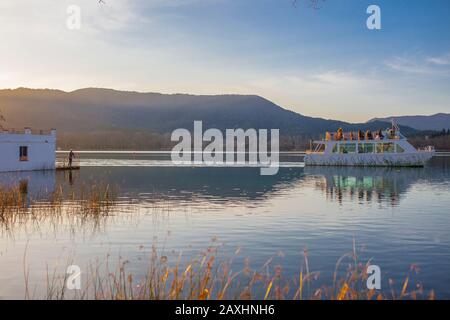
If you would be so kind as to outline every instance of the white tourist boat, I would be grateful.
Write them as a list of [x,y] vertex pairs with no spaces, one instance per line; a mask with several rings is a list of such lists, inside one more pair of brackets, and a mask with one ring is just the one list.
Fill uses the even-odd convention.
[[423,166],[433,156],[435,152],[434,148],[430,146],[423,149],[417,149],[408,142],[405,136],[401,134],[397,126],[393,125],[393,129],[389,129],[384,131],[379,131],[377,135],[373,136],[371,132],[367,132],[361,135],[361,131],[357,134],[351,133],[347,135],[343,134],[341,129],[334,135],[327,133],[326,138],[322,140],[314,141],[315,147],[308,151],[305,156],[305,165],[326,166],[391,166],[395,167],[412,166]]

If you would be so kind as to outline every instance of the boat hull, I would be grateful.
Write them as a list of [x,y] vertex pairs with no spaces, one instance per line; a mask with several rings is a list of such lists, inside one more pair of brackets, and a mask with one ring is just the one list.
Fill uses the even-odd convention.
[[373,154],[309,154],[305,155],[305,165],[314,166],[374,166],[397,167],[419,167],[424,166],[427,161],[432,158],[434,152],[425,152],[394,154],[381,153]]

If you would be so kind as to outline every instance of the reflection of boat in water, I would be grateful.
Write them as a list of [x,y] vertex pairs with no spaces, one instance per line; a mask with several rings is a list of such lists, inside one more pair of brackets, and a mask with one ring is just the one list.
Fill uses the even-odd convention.
[[353,201],[368,202],[387,203],[393,206],[397,205],[402,195],[415,183],[429,174],[424,171],[416,168],[401,168],[379,167],[361,168],[363,167],[325,167],[315,166],[313,167],[304,167],[305,174],[316,177],[316,187],[322,190],[326,193],[327,199],[341,203],[348,200]]
[[360,130],[357,135],[351,132],[346,136],[340,128],[337,133],[333,135],[327,133],[324,140],[314,141],[315,148],[307,152],[305,159],[305,165],[324,166],[393,166],[397,167],[404,166],[423,166],[434,154],[434,148],[428,147],[422,150],[418,150],[407,141],[406,137],[399,132],[397,127],[393,123],[393,128],[382,132],[381,129],[374,138],[369,130],[364,135]]

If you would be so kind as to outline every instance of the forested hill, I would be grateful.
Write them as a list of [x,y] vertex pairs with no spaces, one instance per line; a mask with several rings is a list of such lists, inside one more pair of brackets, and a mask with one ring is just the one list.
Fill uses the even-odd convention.
[[[71,144],[82,147],[84,142],[90,145],[85,147],[103,148],[102,143],[107,144],[112,148],[126,148],[133,144],[145,143],[145,139],[159,139],[158,136],[166,136],[178,128],[192,129],[194,120],[202,120],[204,129],[211,128],[225,129],[230,128],[268,128],[280,128],[280,136],[304,139],[318,136],[326,131],[334,131],[341,127],[345,130],[375,130],[386,128],[389,124],[376,121],[367,123],[353,124],[340,121],[310,117],[287,110],[262,97],[254,95],[203,95],[144,93],[119,91],[108,89],[89,88],[68,92],[57,90],[20,88],[12,90],[0,90],[0,108],[6,121],[4,127],[21,128],[27,126],[35,128],[54,128],[58,129],[59,142],[65,146],[70,142],[61,140],[70,138]],[[413,129],[403,128],[404,133],[415,133]],[[144,144],[142,148],[159,147]],[[109,139],[99,138],[103,135]],[[81,145],[79,139],[84,141]],[[143,142],[137,142],[140,138]],[[134,148],[140,147],[134,144]]]

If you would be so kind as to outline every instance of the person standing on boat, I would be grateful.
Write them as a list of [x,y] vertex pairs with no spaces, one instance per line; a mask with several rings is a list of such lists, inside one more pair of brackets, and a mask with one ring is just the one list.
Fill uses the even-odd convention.
[[358,130],[358,140],[364,140],[364,133],[360,130]]
[[384,136],[381,129],[380,129],[377,134],[376,136],[377,140],[383,140],[384,138]]
[[354,131],[351,131],[349,136],[349,140],[355,140],[355,138],[353,132]]
[[69,167],[72,167],[72,163],[75,156],[74,152],[72,151],[74,150],[70,150],[68,159],[69,161]]
[[337,132],[337,135],[336,140],[343,140],[343,129],[341,128],[339,128]]

